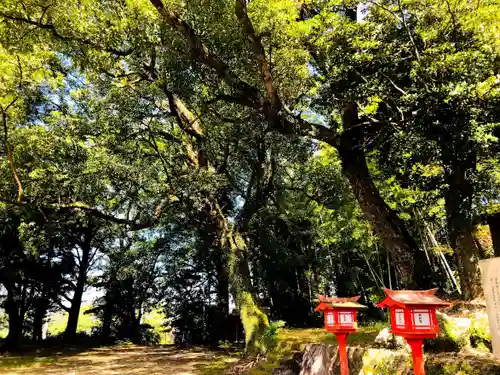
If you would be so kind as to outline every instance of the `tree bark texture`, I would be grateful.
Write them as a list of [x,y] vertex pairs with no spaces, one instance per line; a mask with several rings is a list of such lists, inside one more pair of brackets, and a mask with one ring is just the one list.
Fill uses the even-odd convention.
[[363,141],[363,126],[358,126],[359,122],[356,105],[352,104],[345,108],[343,115],[344,130],[340,138],[340,143],[336,145],[342,164],[343,173],[349,181],[354,194],[360,205],[366,220],[370,223],[373,230],[382,240],[390,255],[402,287],[407,288],[413,288],[417,286],[415,265],[417,259],[423,258],[414,240],[406,228],[404,222],[397,216],[396,212],[389,207],[383,199],[373,181],[367,165]]
[[221,240],[221,246],[228,250],[228,273],[230,284],[232,294],[239,312],[245,335],[245,350],[248,352],[263,352],[266,350],[265,345],[262,340],[263,333],[270,324],[266,315],[258,305],[255,299],[252,286],[247,254],[248,250],[243,236],[238,232],[234,230],[235,228],[229,225],[227,218],[223,215],[219,206],[217,206],[216,211],[219,215],[219,232]]
[[[204,212],[207,223],[215,224],[217,237],[213,243],[218,247],[221,262],[219,270],[219,307],[223,310],[228,309],[228,293],[226,302],[226,280],[230,288],[237,306],[245,333],[246,351],[257,351],[262,349],[261,337],[264,331],[269,325],[268,319],[264,312],[259,308],[253,296],[248,263],[246,243],[240,233],[236,229],[239,225],[229,225],[227,215],[221,207],[228,207],[223,193],[221,198],[207,202]],[[203,125],[199,119],[183,104],[181,100],[165,90],[172,110],[181,129],[190,136],[186,149],[192,164],[193,168],[210,168],[210,162],[203,151],[204,134]],[[160,3],[156,5],[165,18],[166,11]],[[239,223],[246,222],[250,213],[239,219]],[[188,25],[180,25],[183,30]]]
[[255,299],[251,282],[247,256],[247,250],[245,242],[242,236],[238,233],[229,233],[228,237],[230,253],[229,268],[230,279],[232,283],[233,295],[240,313],[240,317],[242,322],[245,334],[245,346],[247,352],[259,351],[266,352],[265,344],[261,340],[264,332],[269,325],[268,317],[266,315],[258,305]]
[[464,299],[472,299],[480,295],[481,291],[480,273],[478,262],[478,250],[474,240],[472,216],[473,183],[471,179],[476,169],[476,153],[463,151],[470,147],[461,143],[465,142],[461,140],[451,143],[443,152],[443,160],[446,167],[445,174],[448,190],[445,196],[445,201],[448,229],[451,245],[455,253],[456,264],[459,272],[462,295]]

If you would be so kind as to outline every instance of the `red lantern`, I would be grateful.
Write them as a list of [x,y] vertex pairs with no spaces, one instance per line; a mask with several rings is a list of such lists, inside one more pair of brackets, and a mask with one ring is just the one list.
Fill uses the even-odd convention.
[[346,348],[347,344],[347,337],[351,332],[355,332],[357,329],[357,310],[361,309],[366,307],[356,302],[360,297],[343,298],[319,296],[319,304],[314,311],[323,311],[324,315],[324,322],[325,330],[336,335],[339,346],[339,350],[341,369],[341,375],[348,375],[349,372],[348,367],[347,352]]
[[377,307],[385,308],[389,308],[391,320],[391,327],[394,334],[405,338],[412,350],[412,354],[414,366],[414,375],[425,375],[424,364],[422,349],[423,339],[436,337],[439,331],[436,313],[436,308],[448,306],[449,304],[435,296],[437,289],[419,291],[405,290],[397,291],[388,289],[384,289],[386,297],[383,301],[377,304]]

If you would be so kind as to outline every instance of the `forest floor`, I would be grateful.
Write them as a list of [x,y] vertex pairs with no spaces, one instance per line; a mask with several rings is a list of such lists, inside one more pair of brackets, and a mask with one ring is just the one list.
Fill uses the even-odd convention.
[[[0,374],[15,375],[33,375],[37,374],[56,375],[110,375],[115,374],[148,375],[160,374],[177,375],[218,375],[223,373],[225,369],[238,364],[239,353],[235,351],[211,351],[199,348],[181,349],[169,345],[147,346],[123,345],[91,349],[79,348],[66,348],[60,351],[48,350],[21,355],[10,355],[0,357]],[[271,373],[272,369],[279,366],[280,359],[288,357],[295,351],[302,351],[307,343],[320,343],[335,344],[335,337],[330,334],[326,334],[322,328],[314,329],[283,329],[279,331],[278,340],[278,345],[268,357],[268,361],[263,362],[249,373],[262,374]],[[381,328],[383,324],[361,327],[357,333],[350,338],[350,345],[370,345]]]
[[232,362],[237,361],[237,357],[229,354],[197,349],[182,350],[171,346],[151,346],[147,347],[128,345],[94,349],[83,352],[69,350],[61,352],[41,355],[17,356],[12,356],[0,358],[0,374],[13,375],[21,374],[26,375],[44,374],[49,375],[74,375],[78,374],[95,375],[110,375],[119,374],[142,375],[166,374],[173,375],[206,375],[215,373],[220,369],[227,367]]

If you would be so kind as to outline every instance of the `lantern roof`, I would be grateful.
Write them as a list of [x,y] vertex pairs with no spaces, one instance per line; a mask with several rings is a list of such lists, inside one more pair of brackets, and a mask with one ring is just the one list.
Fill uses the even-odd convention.
[[360,296],[348,297],[328,297],[320,295],[318,298],[320,302],[340,303],[352,302],[356,302],[359,300]]
[[399,307],[403,308],[408,306],[423,305],[438,307],[444,307],[450,304],[435,296],[437,288],[426,290],[393,290],[384,288],[384,292],[386,295],[385,299],[376,305],[378,307]]
[[345,298],[341,297],[326,297],[320,295],[318,299],[320,303],[315,309],[315,311],[323,311],[326,309],[363,309],[367,307],[356,302],[361,297],[359,296]]

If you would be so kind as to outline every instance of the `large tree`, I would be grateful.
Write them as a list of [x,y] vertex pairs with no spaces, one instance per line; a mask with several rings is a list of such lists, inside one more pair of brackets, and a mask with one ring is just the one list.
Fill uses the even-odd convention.
[[[257,348],[269,321],[260,306],[268,297],[277,298],[295,281],[300,291],[323,282],[287,274],[286,286],[262,292],[263,281],[271,278],[266,256],[275,259],[272,249],[284,243],[290,257],[286,263],[297,275],[314,270],[299,266],[302,259],[314,263],[311,250],[336,267],[336,291],[347,293],[367,283],[384,284],[384,272],[375,272],[368,258],[378,259],[371,233],[359,219],[360,212],[383,243],[401,287],[426,287],[431,280],[426,273],[426,255],[416,239],[427,241],[414,224],[435,236],[429,226],[421,225],[423,207],[446,207],[447,234],[455,251],[464,295],[473,298],[477,293],[477,268],[472,231],[474,210],[487,198],[490,205],[495,202],[497,190],[486,187],[494,177],[496,144],[492,131],[498,115],[497,59],[498,45],[478,33],[481,26],[489,34],[498,20],[486,12],[492,4],[481,4],[472,19],[458,3],[421,7],[419,2],[373,2],[364,21],[357,22],[355,8],[340,2],[241,1],[221,2],[165,2],[158,0],[131,2],[74,1],[45,3],[6,1],[0,7],[2,52],[6,57],[2,102],[5,157],[1,159],[4,191],[2,199],[11,211],[23,207],[75,225],[55,226],[64,238],[66,259],[73,259],[65,283],[72,286],[72,318],[67,331],[73,335],[92,254],[98,246],[94,238],[106,221],[122,226],[126,232],[152,228],[152,237],[176,231],[183,245],[178,250],[166,245],[163,250],[181,258],[185,250],[195,258],[196,279],[211,284],[215,277],[217,308],[227,317],[232,293],[243,323],[249,349]],[[422,166],[434,170],[432,193],[445,196],[445,205],[437,199],[411,207],[394,195],[389,188],[414,190],[412,199],[427,200],[418,190],[425,184],[413,170]],[[333,190],[325,186],[326,168],[301,169],[322,142],[329,144],[330,157],[319,159],[334,169]],[[326,214],[331,232],[346,224],[354,240],[344,242],[319,230],[323,228],[313,217],[317,209]],[[353,278],[344,268],[351,261],[371,276]],[[134,295],[134,277],[119,287]],[[329,250],[320,252],[311,234],[321,234],[320,245]],[[345,215],[331,214],[330,209],[347,211]],[[297,292],[297,302],[308,297]],[[291,244],[284,237],[298,238]],[[115,234],[103,234],[109,241]]]
[[[324,92],[320,105],[324,106],[327,96],[339,101],[356,100],[367,118],[375,118],[386,124],[374,136],[369,147],[377,149],[377,143],[394,154],[394,148],[384,147],[383,142],[394,144],[398,132],[413,132],[412,137],[419,137],[420,156],[416,151],[416,158],[438,161],[438,167],[442,169],[442,192],[444,197],[450,243],[455,252],[464,297],[473,298],[480,293],[479,275],[477,262],[478,254],[473,237],[473,220],[475,208],[484,205],[478,202],[490,194],[479,187],[480,164],[490,164],[497,146],[494,130],[499,118],[498,105],[498,46],[494,40],[485,37],[498,27],[498,18],[486,16],[493,4],[486,2],[471,10],[469,5],[460,1],[448,1],[429,6],[420,2],[381,2],[372,2],[364,22],[338,28],[347,22],[335,16],[327,21],[332,27],[320,36],[315,45],[319,62],[333,71],[326,79],[330,84]],[[402,142],[411,142],[412,138],[408,137]],[[428,151],[434,146],[433,155]]]
[[[309,91],[315,87],[316,76],[308,74],[308,65],[312,60],[307,41],[314,36],[314,22],[309,23],[300,21],[300,7],[290,4],[275,3],[269,10],[271,18],[256,17],[263,4],[252,2],[250,12],[244,2],[217,4],[217,11],[205,12],[200,4],[193,3],[188,7],[151,1],[158,13],[152,13],[152,8],[143,2],[131,7],[114,6],[116,13],[104,11],[111,4],[88,4],[77,12],[92,8],[93,14],[99,16],[86,19],[83,31],[67,26],[76,21],[66,15],[73,12],[71,4],[66,4],[64,16],[53,5],[45,9],[31,4],[25,10],[7,5],[1,14],[14,25],[25,27],[38,24],[41,32],[83,64],[95,63],[99,69],[128,83],[147,77],[161,87],[162,80],[169,79],[169,90],[194,106],[201,116],[209,109],[218,113],[228,113],[232,108],[243,113],[252,113],[267,123],[270,129],[286,135],[309,136],[328,143],[339,149],[345,173],[367,218],[393,255],[402,283],[408,285],[415,284],[414,263],[416,248],[404,225],[382,199],[368,171],[365,158],[359,145],[363,138],[359,132],[362,128],[354,104],[346,102],[335,110],[338,115],[344,112],[344,132],[340,131],[340,121],[335,121],[335,116],[328,120],[328,125],[306,120],[306,116],[298,114]],[[101,23],[118,23],[118,16],[130,21],[121,25],[114,32],[101,34]],[[153,67],[160,67],[164,75],[154,74]],[[83,48],[84,54],[74,52],[76,47]],[[141,32],[134,31],[140,22]],[[275,12],[283,6],[283,12]],[[121,61],[127,61],[125,69]]]

